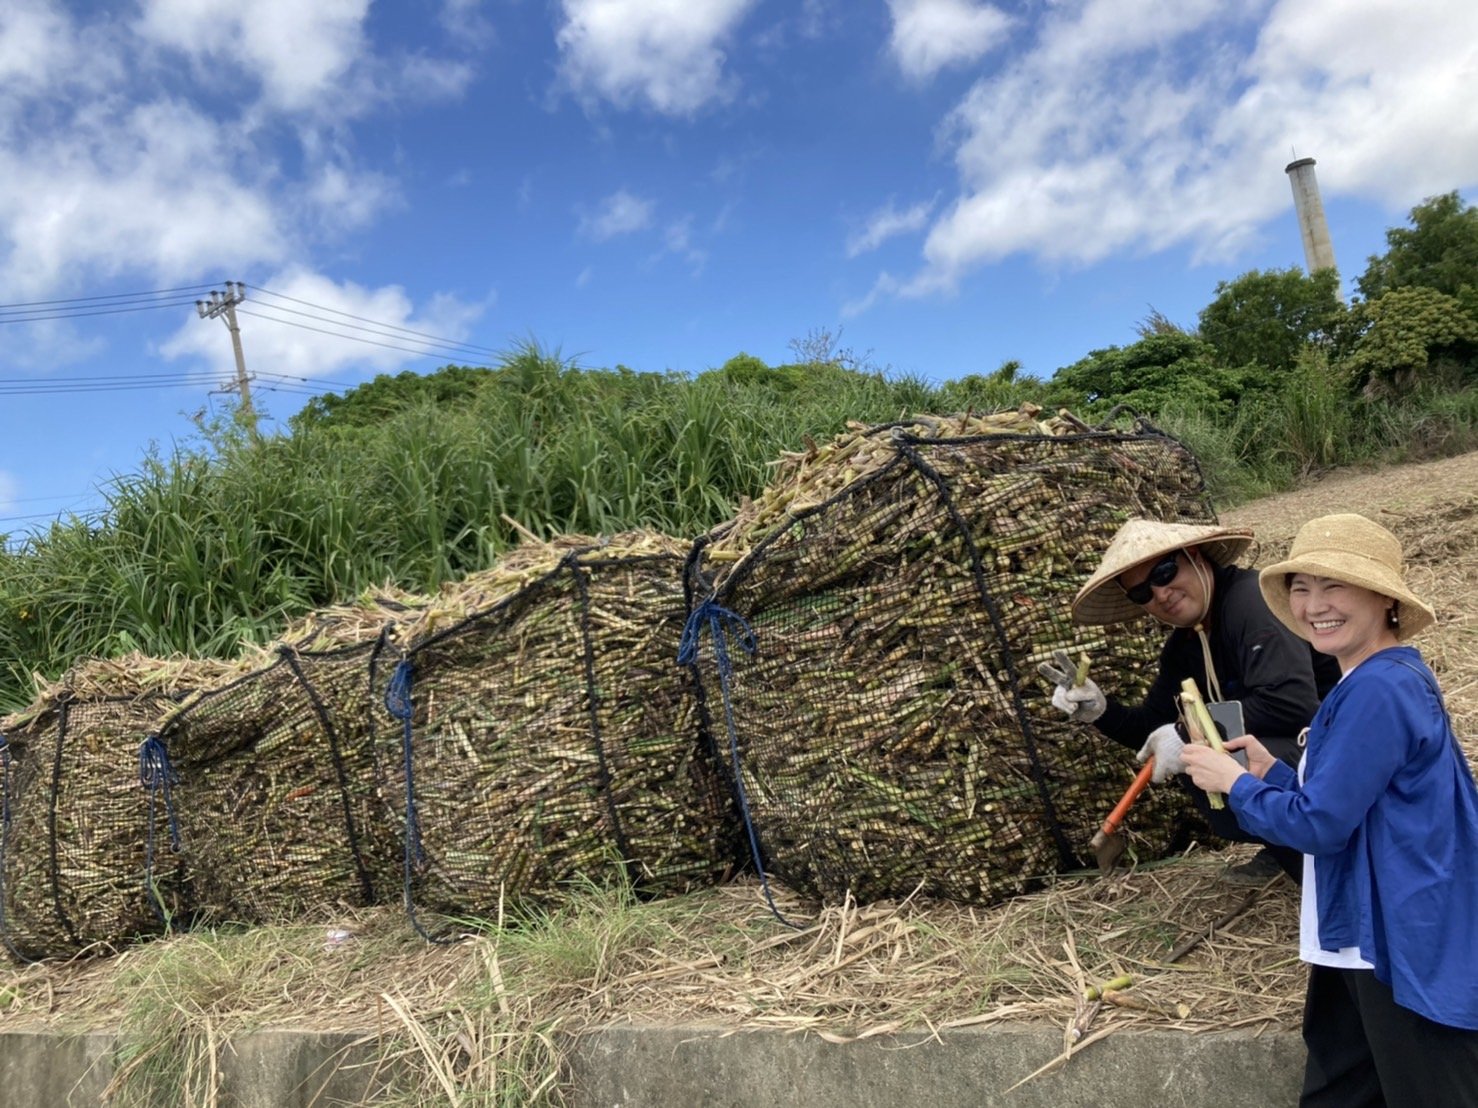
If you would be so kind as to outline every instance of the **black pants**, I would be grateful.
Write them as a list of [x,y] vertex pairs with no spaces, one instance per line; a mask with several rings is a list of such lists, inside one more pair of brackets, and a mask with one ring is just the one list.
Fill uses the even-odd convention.
[[1478,1104],[1478,1032],[1441,1025],[1395,1003],[1391,989],[1377,979],[1373,971],[1310,966],[1302,1035],[1309,1051],[1300,1103],[1303,1108],[1362,1108],[1367,1105],[1396,1108],[1463,1108]]
[[[1217,810],[1211,809],[1207,794],[1192,784],[1188,776],[1180,775],[1178,779],[1190,794],[1193,803],[1208,823],[1214,834],[1223,839],[1234,842],[1253,842],[1262,844],[1296,885],[1301,885],[1303,873],[1303,854],[1289,847],[1268,842],[1243,830],[1229,806]],[[1295,739],[1269,739],[1261,741],[1270,753],[1296,769],[1301,752]]]

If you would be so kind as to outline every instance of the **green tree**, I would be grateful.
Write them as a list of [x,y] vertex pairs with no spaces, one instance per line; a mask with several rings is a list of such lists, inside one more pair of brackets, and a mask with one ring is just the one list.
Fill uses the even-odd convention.
[[1445,361],[1470,370],[1478,350],[1478,322],[1457,298],[1423,285],[1393,289],[1371,300],[1357,304],[1350,313],[1349,332],[1342,343],[1349,351],[1342,364],[1352,377],[1353,384],[1369,393],[1407,390],[1427,382],[1432,365]]
[[1236,398],[1242,390],[1240,374],[1217,366],[1214,347],[1199,338],[1180,332],[1153,334],[1131,345],[1097,350],[1070,366],[1059,369],[1050,381],[1053,403],[1062,402],[1075,407],[1081,404],[1094,411],[1123,403],[1141,414],[1154,414],[1170,402],[1219,406]]
[[340,395],[330,394],[313,398],[295,415],[288,420],[294,430],[339,426],[359,427],[375,425],[399,412],[428,401],[438,405],[458,404],[469,400],[493,373],[487,368],[448,365],[429,375],[407,370],[395,375],[383,374]]
[[1373,301],[1389,291],[1415,286],[1427,287],[1470,303],[1478,284],[1478,209],[1466,204],[1456,191],[1426,199],[1410,211],[1409,226],[1392,228],[1386,232],[1387,250],[1384,255],[1369,257],[1367,270],[1356,282],[1363,299]]
[[1215,348],[1217,360],[1223,367],[1257,366],[1284,373],[1294,366],[1303,347],[1326,336],[1343,314],[1337,271],[1328,268],[1307,276],[1298,266],[1281,270],[1249,271],[1231,281],[1218,282],[1215,299],[1199,313],[1199,335]]

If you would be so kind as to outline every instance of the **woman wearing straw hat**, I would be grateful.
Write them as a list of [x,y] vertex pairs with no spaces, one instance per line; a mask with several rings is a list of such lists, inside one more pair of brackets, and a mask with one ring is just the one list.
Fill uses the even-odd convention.
[[1247,750],[1249,770],[1210,748],[1188,746],[1181,756],[1197,786],[1227,794],[1230,807],[1244,828],[1305,853],[1299,954],[1311,965],[1303,1028],[1308,1050],[1302,1105],[1400,1104],[1434,1106],[1478,1104],[1478,790],[1447,716],[1436,680],[1408,639],[1434,623],[1433,610],[1404,583],[1400,544],[1389,531],[1357,514],[1338,514],[1312,520],[1299,530],[1287,559],[1261,571],[1260,585],[1270,607],[1289,628],[1338,659],[1344,677],[1322,704],[1307,733],[1306,753],[1297,772],[1278,762],[1251,736],[1227,745]]
[[[1073,687],[1071,678],[1060,680],[1052,702],[1074,720],[1091,723],[1103,734],[1134,751],[1141,762],[1155,755],[1155,783],[1184,772],[1178,755],[1183,743],[1175,725],[1182,682],[1191,677],[1208,700],[1240,700],[1246,730],[1259,736],[1273,753],[1294,765],[1298,757],[1297,735],[1310,722],[1324,692],[1338,680],[1338,668],[1330,657],[1318,655],[1273,616],[1259,591],[1257,572],[1231,564],[1252,544],[1252,532],[1213,524],[1185,524],[1132,518],[1117,531],[1097,569],[1079,590],[1070,609],[1077,623],[1110,624],[1139,619],[1147,613],[1172,628],[1161,652],[1158,671],[1141,706],[1128,706],[1104,695],[1092,680]],[[1297,881],[1303,865],[1299,852],[1274,847],[1227,873],[1228,880],[1261,884],[1277,874],[1279,865]],[[1243,832],[1229,812],[1210,810],[1204,793],[1181,779],[1217,836],[1237,841],[1262,841]]]

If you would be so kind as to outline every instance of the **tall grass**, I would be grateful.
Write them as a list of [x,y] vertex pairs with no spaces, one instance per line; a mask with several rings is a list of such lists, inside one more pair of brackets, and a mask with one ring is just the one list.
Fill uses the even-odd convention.
[[[715,371],[694,377],[584,369],[529,345],[512,352],[472,397],[448,408],[426,399],[377,421],[309,426],[257,441],[224,424],[169,455],[151,453],[105,490],[108,508],[99,520],[67,519],[0,552],[0,711],[28,701],[33,671],[52,678],[80,659],[135,651],[230,657],[246,643],[268,641],[294,617],[384,583],[424,593],[487,565],[518,539],[518,527],[542,536],[609,533],[640,527],[688,538],[730,519],[742,497],[759,494],[779,453],[841,432],[848,421],[883,422],[918,412],[986,411],[1044,399],[1042,382],[997,372],[932,386],[922,378],[847,370],[827,363],[739,375]],[[1303,359],[1282,390],[1229,410],[1170,404],[1153,418],[1195,450],[1219,507],[1285,488],[1323,468],[1384,457],[1402,459],[1474,447],[1478,390],[1455,379],[1398,402],[1355,399],[1315,354]]]

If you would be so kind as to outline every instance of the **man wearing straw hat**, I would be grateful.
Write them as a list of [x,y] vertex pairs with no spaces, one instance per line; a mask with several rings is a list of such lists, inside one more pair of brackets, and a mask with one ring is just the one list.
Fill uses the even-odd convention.
[[1252,736],[1228,744],[1246,752],[1247,768],[1209,747],[1187,746],[1182,758],[1197,786],[1227,795],[1228,807],[1247,830],[1302,851],[1305,865],[1300,922],[1300,958],[1310,964],[1303,1032],[1308,1051],[1301,1106],[1388,1105],[1433,1108],[1478,1105],[1478,786],[1452,727],[1436,679],[1408,639],[1435,623],[1434,611],[1403,580],[1401,544],[1389,531],[1358,514],[1318,517],[1300,528],[1287,559],[1261,571],[1260,588],[1279,621],[1338,660],[1344,677],[1322,703],[1307,732],[1305,752],[1296,771],[1279,762]]
[[[1207,701],[1240,700],[1246,731],[1259,736],[1273,755],[1295,765],[1298,755],[1297,736],[1312,718],[1324,693],[1339,680],[1334,659],[1316,653],[1273,616],[1259,590],[1257,572],[1232,564],[1252,543],[1251,531],[1214,525],[1169,523],[1131,518],[1116,533],[1099,565],[1072,602],[1072,616],[1078,623],[1103,625],[1135,620],[1147,613],[1172,628],[1161,651],[1158,671],[1142,704],[1130,707],[1104,695],[1092,679],[1077,687],[1065,674],[1047,673],[1058,684],[1052,703],[1075,721],[1091,723],[1106,736],[1136,752],[1140,763],[1154,755],[1156,784],[1185,771],[1180,755],[1183,740],[1175,724],[1182,681],[1191,677]],[[1296,851],[1265,844],[1266,850],[1226,874],[1233,883],[1261,883],[1276,875],[1280,865],[1295,881],[1301,878],[1302,862]],[[1263,841],[1243,831],[1226,810],[1211,810],[1202,792],[1181,779],[1216,834],[1231,841]]]

